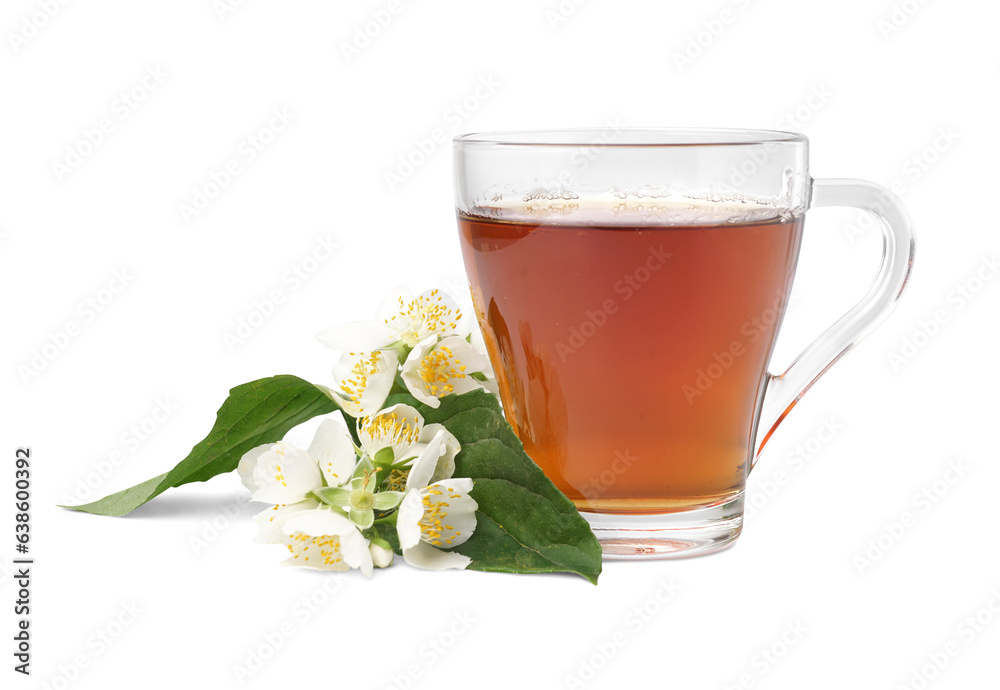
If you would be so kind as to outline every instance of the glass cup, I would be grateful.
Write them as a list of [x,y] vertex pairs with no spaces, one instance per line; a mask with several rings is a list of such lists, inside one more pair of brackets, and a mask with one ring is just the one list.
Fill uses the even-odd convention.
[[[583,513],[610,558],[662,558],[710,553],[732,543],[741,532],[746,478],[774,429],[819,376],[887,316],[900,296],[911,269],[915,241],[907,212],[895,196],[873,183],[849,179],[812,180],[808,170],[808,139],[800,134],[755,130],[691,129],[511,131],[460,136],[454,140],[455,190],[461,244],[476,313],[498,381],[504,412],[530,456]],[[822,206],[853,206],[881,219],[885,253],[877,276],[863,299],[805,350],[784,373],[768,373],[768,365],[794,277],[806,210]]]

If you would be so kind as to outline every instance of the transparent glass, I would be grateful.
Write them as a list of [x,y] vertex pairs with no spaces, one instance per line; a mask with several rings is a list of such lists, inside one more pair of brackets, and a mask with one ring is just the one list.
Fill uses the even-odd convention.
[[[662,558],[704,554],[730,545],[741,533],[746,478],[775,428],[822,373],[889,314],[906,284],[915,248],[911,223],[898,198],[874,184],[858,180],[813,180],[808,173],[808,140],[800,134],[755,130],[604,129],[469,134],[454,141],[456,207],[464,259],[477,316],[498,380],[505,414],[531,457],[586,516],[609,558]],[[820,206],[854,206],[879,217],[884,240],[882,262],[873,284],[862,300],[804,351],[784,373],[772,374],[767,369],[794,277],[807,209]]]

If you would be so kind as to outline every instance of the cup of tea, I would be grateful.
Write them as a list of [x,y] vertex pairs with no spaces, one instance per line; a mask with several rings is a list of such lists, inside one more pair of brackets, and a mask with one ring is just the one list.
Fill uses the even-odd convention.
[[[808,167],[808,139],[801,134],[759,130],[687,129],[525,131],[466,134],[454,139],[455,194],[460,240],[476,313],[497,378],[505,415],[530,456],[588,520],[609,558],[661,558],[706,554],[731,544],[741,533],[747,477],[772,433],[816,379],[888,315],[901,295],[912,266],[914,239],[909,214],[893,194],[873,183],[854,179],[812,180]],[[885,254],[868,294],[780,373],[769,373],[768,366],[791,290],[809,208],[849,205],[880,218]]]

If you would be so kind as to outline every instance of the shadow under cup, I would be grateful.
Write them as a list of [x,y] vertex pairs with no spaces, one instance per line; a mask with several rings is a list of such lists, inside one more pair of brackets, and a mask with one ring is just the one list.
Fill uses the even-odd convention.
[[608,557],[637,558],[698,555],[725,547],[740,534],[744,488],[757,451],[757,429],[769,376],[767,367],[792,286],[810,188],[805,137],[777,132],[710,130],[582,130],[468,135],[455,139],[456,198],[460,239],[476,312],[499,384],[505,415],[534,461],[590,522]]

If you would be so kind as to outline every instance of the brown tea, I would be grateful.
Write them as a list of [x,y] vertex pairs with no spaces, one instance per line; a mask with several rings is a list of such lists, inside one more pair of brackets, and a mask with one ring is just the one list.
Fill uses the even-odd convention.
[[597,209],[559,203],[544,205],[535,219],[529,206],[512,213],[459,216],[464,258],[480,322],[497,376],[505,413],[530,456],[580,509],[612,513],[664,513],[720,504],[740,492],[750,467],[754,424],[767,365],[790,290],[801,237],[802,217],[777,218],[767,213],[701,213],[705,208],[688,208],[689,213],[625,204]]

